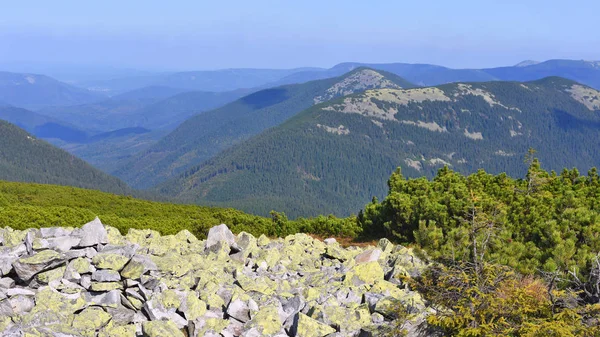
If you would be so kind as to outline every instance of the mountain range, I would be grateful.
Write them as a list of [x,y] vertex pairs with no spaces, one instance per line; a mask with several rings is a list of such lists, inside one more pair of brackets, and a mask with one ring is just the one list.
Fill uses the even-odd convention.
[[195,91],[190,92],[168,87],[147,87],[89,104],[78,105],[63,107],[50,107],[39,110],[40,113],[57,119],[65,120],[83,129],[98,132],[103,132],[132,127],[142,127],[150,129],[173,128],[183,121],[197,113],[215,108],[232,101],[244,95],[248,91],[240,90],[219,93]]
[[262,90],[246,96],[220,108],[199,114],[187,120],[155,145],[131,159],[113,173],[137,188],[148,188],[182,172],[189,168],[210,158],[219,152],[269,128],[278,125],[299,112],[313,105],[338,97],[373,88],[412,88],[413,84],[393,74],[364,68],[358,68],[340,77],[284,86]]
[[402,77],[411,82],[423,86],[431,86],[454,82],[516,81],[530,81],[552,76],[564,77],[595,88],[600,90],[600,62],[596,61],[560,60],[549,60],[544,62],[524,61],[514,66],[479,69],[455,69],[429,64],[390,63],[386,64],[360,63],[347,62],[339,64],[327,70],[312,70],[294,73],[278,81],[268,84],[272,86],[301,82],[338,76],[359,67],[367,67],[390,72]]
[[[520,175],[522,157],[530,146],[536,148],[543,162],[551,170],[573,165],[584,168],[596,165],[598,156],[585,142],[596,139],[597,93],[593,88],[600,89],[600,61],[550,60],[545,62],[525,61],[514,66],[482,69],[453,69],[434,65],[394,63],[385,64],[341,63],[329,69],[305,68],[282,70],[260,69],[237,69],[155,74],[95,81],[108,86],[92,88],[89,80],[82,89],[42,75],[0,72],[0,118],[26,130],[34,139],[43,139],[74,154],[106,172],[111,172],[136,188],[154,188],[185,201],[237,207],[266,215],[271,208],[284,210],[291,216],[332,212],[348,215],[372,196],[383,196],[385,179],[398,164],[408,176],[431,176],[444,163],[465,174],[482,167],[490,171]],[[373,103],[387,117],[371,116]],[[509,122],[513,123],[508,136],[498,132]],[[362,161],[371,162],[373,172],[369,177],[362,175],[369,170]],[[349,104],[342,96],[363,103]],[[350,159],[354,150],[361,160]],[[376,92],[378,97],[364,96]],[[354,109],[364,114],[350,113]]]
[[320,104],[301,112],[284,123],[223,152],[211,159],[160,185],[160,192],[191,202],[233,207],[258,214],[267,214],[272,209],[285,212],[291,216],[307,216],[331,212],[340,215],[347,215],[358,210],[374,196],[381,197],[387,192],[386,179],[399,165],[404,175],[410,177],[433,176],[437,170],[445,165],[460,172],[473,172],[481,168],[493,173],[505,172],[513,176],[523,176],[526,169],[522,158],[532,146],[546,168],[558,170],[567,167],[577,167],[583,171],[598,164],[600,153],[600,91],[556,76],[526,83],[513,82],[455,83],[432,87],[407,89],[375,89]]

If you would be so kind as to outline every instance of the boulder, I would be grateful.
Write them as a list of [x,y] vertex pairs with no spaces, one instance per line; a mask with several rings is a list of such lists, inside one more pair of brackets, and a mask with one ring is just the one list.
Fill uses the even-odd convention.
[[108,324],[112,317],[102,309],[97,307],[90,307],[85,309],[76,315],[75,316],[72,325],[75,328],[82,331],[98,330]]
[[300,313],[296,316],[296,321],[291,330],[290,335],[298,337],[322,337],[336,332],[335,329],[308,316],[304,314]]
[[114,253],[99,253],[92,258],[92,263],[96,268],[103,269],[108,269],[116,271],[122,270],[127,263],[131,260],[126,256],[120,254]]
[[45,270],[51,269],[64,263],[65,261],[58,252],[51,250],[44,250],[31,256],[23,257],[17,260],[12,264],[19,278],[24,281],[28,281],[32,279],[34,275]]
[[212,227],[209,231],[205,245],[206,250],[210,250],[214,246],[220,243],[224,243],[230,247],[235,245],[236,239],[234,235],[224,223],[216,227]]
[[355,257],[355,261],[358,265],[359,264],[378,261],[379,257],[381,256],[382,252],[380,249],[369,249],[359,254]]
[[81,239],[78,245],[80,247],[86,247],[95,246],[99,244],[108,244],[108,234],[106,229],[101,222],[99,218],[96,217],[94,220],[84,225],[79,229],[75,231],[74,236],[80,237]]

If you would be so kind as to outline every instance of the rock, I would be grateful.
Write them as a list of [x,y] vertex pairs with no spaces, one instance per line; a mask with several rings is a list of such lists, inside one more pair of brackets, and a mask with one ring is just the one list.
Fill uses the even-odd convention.
[[305,314],[299,313],[296,317],[296,322],[293,327],[291,331],[291,336],[302,337],[322,337],[336,332],[337,331],[333,328],[316,320],[311,318]]
[[337,243],[337,240],[334,238],[328,238],[324,240],[323,240],[325,244],[330,245]]
[[92,273],[92,280],[94,281],[105,282],[109,282],[120,281],[121,279],[121,275],[116,271],[108,269],[104,270],[98,270]]
[[109,323],[107,326],[98,333],[98,337],[127,337],[136,336],[136,329],[135,325],[113,326]]
[[134,255],[121,272],[122,277],[125,278],[137,280],[144,274],[149,271],[156,270],[159,268],[156,265],[149,257],[140,255]]
[[92,291],[99,292],[106,292],[114,290],[118,290],[123,289],[123,284],[120,282],[92,282],[90,287],[88,288]]
[[75,315],[72,325],[75,328],[82,331],[97,330],[105,326],[110,321],[112,317],[102,309],[97,307],[90,307],[85,309],[81,312]]
[[121,301],[121,292],[118,290],[113,290],[99,295],[93,296],[90,298],[89,302],[91,305],[95,305],[103,307],[109,307],[114,308],[118,307],[118,306]]
[[51,250],[45,250],[28,257],[23,257],[14,262],[13,266],[20,279],[24,281],[29,281],[36,274],[45,270],[51,269],[64,263],[64,260],[58,252]]
[[125,265],[129,262],[129,258],[123,255],[112,253],[99,253],[92,258],[92,263],[96,268],[105,269],[110,269],[115,271],[119,271],[124,268]]
[[184,337],[184,335],[177,327],[174,322],[168,321],[151,321],[149,322],[145,322],[142,324],[144,336],[151,337],[164,337],[168,336],[173,337]]
[[50,238],[61,237],[70,236],[72,232],[72,229],[66,228],[56,227],[52,227],[50,228],[40,228],[40,234],[41,238],[45,238],[43,239]]
[[184,302],[181,305],[180,310],[184,313],[185,317],[188,321],[192,321],[204,315],[207,311],[207,307],[206,303],[198,298],[195,293],[189,292],[185,298]]
[[249,322],[250,318],[250,309],[247,304],[247,303],[239,299],[231,302],[227,308],[227,314],[232,317],[243,323]]
[[371,320],[373,324],[379,324],[383,323],[385,319],[384,316],[376,312],[371,315]]
[[221,242],[225,243],[229,246],[233,246],[236,239],[234,235],[224,223],[216,227],[212,227],[209,231],[205,245],[206,250],[211,249],[211,248]]
[[375,261],[370,262],[359,264],[353,267],[345,276],[344,284],[358,286],[364,284],[374,284],[376,281],[384,279],[384,275],[383,270],[379,263]]
[[116,307],[111,306],[109,307],[105,307],[106,312],[111,316],[111,323],[118,325],[125,325],[130,323],[134,321],[135,317],[136,311],[128,309],[121,305],[117,305]]
[[6,291],[7,296],[10,297],[19,295],[26,296],[35,296],[36,293],[33,291],[28,289],[18,288],[11,288]]
[[13,279],[6,277],[4,278],[0,278],[0,289],[7,289],[11,288],[15,286],[15,282]]
[[23,295],[17,295],[9,298],[8,302],[9,302],[11,306],[14,313],[18,315],[21,315],[25,313],[30,312],[33,308],[35,303],[32,297]]
[[97,252],[94,248],[88,247],[89,248],[71,250],[63,254],[66,260],[71,260],[77,258],[81,258],[85,257],[90,259],[94,257],[97,253]]
[[260,332],[262,336],[267,335],[272,335],[277,333],[281,331],[282,327],[282,323],[279,314],[278,308],[272,305],[264,306],[259,309],[259,310],[246,325],[247,329],[255,328]]
[[90,288],[92,283],[90,275],[84,275],[80,277],[79,283],[83,288],[88,289]]
[[78,245],[80,247],[86,247],[95,246],[99,244],[108,244],[108,234],[106,228],[102,224],[97,216],[94,220],[84,225],[79,229],[76,232],[75,236],[79,236],[81,239]]
[[359,264],[378,261],[379,257],[381,256],[382,252],[380,249],[369,249],[355,257],[355,261],[358,265]]
[[81,238],[69,236],[59,237],[44,239],[37,239],[34,243],[34,248],[38,250],[41,249],[52,249],[61,252],[67,252],[72,248],[79,245]]

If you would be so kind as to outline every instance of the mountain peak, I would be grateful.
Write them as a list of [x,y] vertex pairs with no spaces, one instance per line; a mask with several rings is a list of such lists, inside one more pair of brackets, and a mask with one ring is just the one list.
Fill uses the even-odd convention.
[[525,67],[533,65],[536,65],[540,63],[539,61],[529,60],[525,60],[515,65],[515,67]]
[[326,90],[325,94],[315,97],[314,100],[315,104],[321,103],[330,100],[335,97],[350,95],[357,92],[372,89],[401,89],[404,87],[415,87],[411,83],[395,75],[385,72],[365,67],[358,67],[341,77],[339,81]]

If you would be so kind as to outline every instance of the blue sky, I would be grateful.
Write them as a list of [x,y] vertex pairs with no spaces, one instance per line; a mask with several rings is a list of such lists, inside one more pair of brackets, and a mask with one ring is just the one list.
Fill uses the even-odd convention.
[[588,0],[567,1],[539,0],[477,0],[382,1],[328,0],[277,1],[257,0],[232,1],[176,0],[172,1],[106,0],[99,1],[63,0],[48,1],[0,0],[0,64],[23,63],[94,65],[154,70],[212,69],[238,67],[283,68],[303,66],[329,67],[343,61],[431,63],[454,67],[480,67],[510,65],[526,59],[544,60],[553,58],[600,59],[600,26],[597,17],[600,12],[600,2]]

